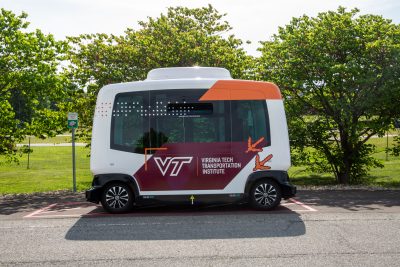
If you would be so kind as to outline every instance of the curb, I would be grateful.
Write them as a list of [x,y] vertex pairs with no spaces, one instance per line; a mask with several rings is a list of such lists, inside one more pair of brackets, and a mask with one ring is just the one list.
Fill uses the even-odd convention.
[[45,197],[63,197],[70,196],[83,197],[85,192],[83,191],[79,191],[75,193],[69,190],[60,190],[56,191],[41,192],[25,193],[17,193],[0,195],[0,200],[6,200],[16,198],[16,197],[26,199],[33,198],[38,197],[36,198]]
[[324,190],[325,191],[377,191],[400,191],[400,187],[385,187],[371,186],[351,185],[339,185],[319,186],[303,186],[299,185],[301,186],[296,186],[298,191],[299,190],[320,191]]

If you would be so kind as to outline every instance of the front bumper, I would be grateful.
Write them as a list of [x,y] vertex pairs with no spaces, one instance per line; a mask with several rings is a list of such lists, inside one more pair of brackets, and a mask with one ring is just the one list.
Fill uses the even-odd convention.
[[296,186],[295,186],[289,182],[286,182],[281,184],[282,192],[282,197],[285,199],[295,196],[297,192],[297,190]]
[[102,187],[93,187],[91,188],[85,192],[86,200],[90,202],[97,203],[95,204],[99,203],[101,199]]

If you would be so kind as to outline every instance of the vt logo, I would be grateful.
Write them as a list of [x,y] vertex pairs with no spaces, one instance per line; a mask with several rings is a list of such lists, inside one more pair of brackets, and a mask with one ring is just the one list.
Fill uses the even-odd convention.
[[158,168],[164,177],[168,170],[172,168],[170,172],[169,176],[177,176],[182,168],[183,164],[188,164],[192,162],[193,157],[167,157],[163,160],[162,158],[158,157],[154,157],[154,159],[156,163]]

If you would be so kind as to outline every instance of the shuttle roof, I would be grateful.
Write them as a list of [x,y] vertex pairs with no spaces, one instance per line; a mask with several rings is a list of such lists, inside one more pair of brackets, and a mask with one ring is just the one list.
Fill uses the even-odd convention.
[[182,79],[222,79],[226,80],[228,79],[232,79],[230,73],[227,69],[223,68],[213,67],[173,67],[171,68],[162,68],[154,69],[149,72],[147,76],[147,81],[152,80],[161,80]]

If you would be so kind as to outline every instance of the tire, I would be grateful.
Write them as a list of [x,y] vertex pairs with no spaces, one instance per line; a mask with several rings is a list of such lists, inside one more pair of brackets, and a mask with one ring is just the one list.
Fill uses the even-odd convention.
[[102,193],[101,200],[102,205],[105,210],[111,213],[124,213],[130,211],[133,207],[134,194],[127,184],[123,183],[114,183],[107,185],[104,189]]
[[249,199],[252,207],[258,210],[270,210],[274,208],[280,204],[282,196],[281,189],[279,185],[275,181],[268,179],[264,179],[255,182],[250,191]]

